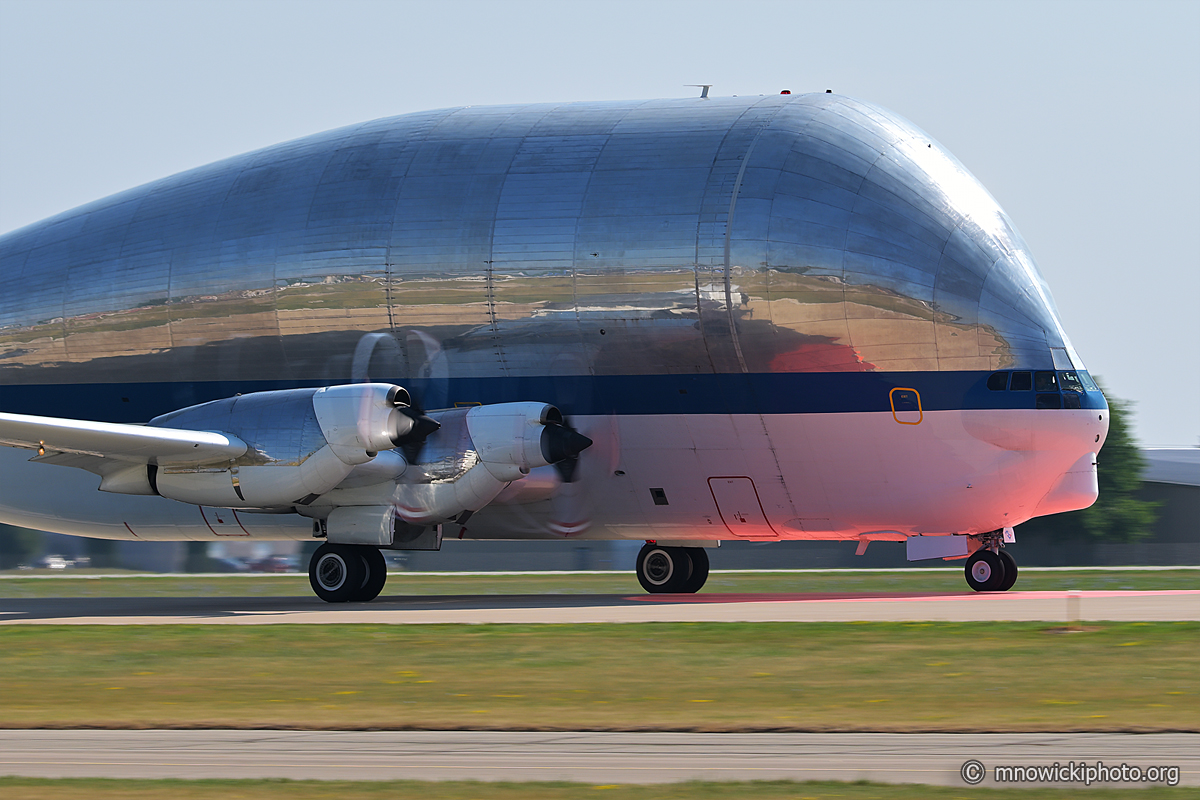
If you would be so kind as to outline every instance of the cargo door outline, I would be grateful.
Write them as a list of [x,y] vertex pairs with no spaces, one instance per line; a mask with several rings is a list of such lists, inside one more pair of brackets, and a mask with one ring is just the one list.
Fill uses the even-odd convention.
[[756,486],[749,476],[715,476],[708,479],[709,488],[722,521],[731,534],[739,538],[748,539],[779,539],[779,535],[767,519]]

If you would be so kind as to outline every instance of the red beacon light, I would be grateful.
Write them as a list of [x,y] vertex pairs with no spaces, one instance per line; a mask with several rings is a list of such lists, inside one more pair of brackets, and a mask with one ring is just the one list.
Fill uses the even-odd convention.
[[782,95],[789,95],[792,93],[791,90],[783,90],[779,93]]

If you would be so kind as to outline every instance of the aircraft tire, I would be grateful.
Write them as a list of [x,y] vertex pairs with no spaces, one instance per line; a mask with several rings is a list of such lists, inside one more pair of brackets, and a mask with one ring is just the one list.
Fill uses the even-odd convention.
[[696,593],[705,585],[709,572],[709,558],[704,548],[683,548],[691,560],[691,570],[690,575],[685,584],[678,590],[682,593]]
[[1019,570],[1013,556],[1003,549],[999,551],[999,556],[1004,565],[1004,579],[1000,586],[999,591],[1007,591],[1011,589],[1017,580]]
[[375,599],[381,592],[386,582],[387,576],[387,567],[385,558],[379,549],[372,547],[360,547],[360,553],[365,569],[365,577],[358,593],[352,598],[352,602],[368,602]]
[[366,562],[355,546],[324,543],[313,553],[309,566],[310,584],[318,597],[326,602],[337,603],[351,601],[362,590],[366,577]]
[[1000,591],[1005,579],[1004,563],[1000,556],[990,550],[982,549],[977,551],[967,559],[965,570],[966,581],[974,591],[983,592]]
[[684,587],[691,576],[692,568],[692,561],[686,548],[668,547],[652,543],[648,543],[641,548],[637,560],[636,575],[643,589],[649,593],[676,593],[685,591]]

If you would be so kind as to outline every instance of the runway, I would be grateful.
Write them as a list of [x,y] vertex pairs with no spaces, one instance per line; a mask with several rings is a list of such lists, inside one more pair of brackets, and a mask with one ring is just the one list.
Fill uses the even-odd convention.
[[956,593],[918,593],[798,594],[590,595],[386,596],[367,604],[329,605],[314,597],[66,598],[0,598],[0,624],[309,624],[558,623],[563,624],[656,622],[947,621],[1200,621],[1200,590],[1165,590],[1161,591],[1039,591],[980,594],[967,591]]
[[[0,773],[36,777],[265,778],[373,780],[391,779],[544,781],[567,780],[599,784],[665,782],[687,780],[861,780],[965,786],[959,769],[974,758],[988,769],[983,785],[997,786],[994,766],[1047,766],[1068,761],[1145,767],[1178,767],[1181,785],[1200,786],[1200,734],[958,734],[760,733],[744,734],[418,731],[382,732],[179,730],[0,730]],[[1078,620],[1200,620],[1200,590],[1165,591],[1015,592],[1004,594],[945,593],[601,595],[386,596],[368,604],[326,605],[314,597],[196,598],[56,598],[0,599],[0,624],[18,624],[553,623],[680,621],[1026,620],[1059,623]]]
[[988,769],[982,785],[996,785],[993,767],[1078,763],[1178,768],[1179,785],[1200,785],[1200,734],[802,734],[798,733],[710,734],[668,733],[361,732],[225,731],[144,730],[140,731],[0,730],[0,773],[32,777],[265,778],[360,780],[416,779],[437,780],[575,781],[593,783],[657,783],[686,780],[860,780],[966,786],[960,771],[964,762],[975,758]]

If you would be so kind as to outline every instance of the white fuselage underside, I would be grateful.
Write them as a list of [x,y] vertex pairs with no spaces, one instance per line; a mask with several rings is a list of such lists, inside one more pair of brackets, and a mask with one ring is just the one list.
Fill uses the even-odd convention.
[[[1095,478],[1093,462],[1107,431],[1107,414],[1090,410],[972,410],[926,412],[912,425],[889,413],[765,415],[660,415],[575,418],[574,425],[596,443],[582,454],[571,483],[564,483],[555,467],[541,468],[513,484],[469,521],[463,536],[469,539],[598,539],[727,540],[848,539],[874,532],[935,535],[984,532],[1015,525],[1035,516],[1086,506]],[[313,521],[295,514],[270,514],[201,507],[162,498],[101,493],[96,475],[74,469],[28,462],[29,451],[0,447],[0,521],[32,528],[95,538],[142,540],[211,540],[234,536],[268,540],[313,538]],[[370,505],[391,503],[393,484],[336,491],[316,503]],[[459,536],[459,526],[447,526],[446,536]]]

